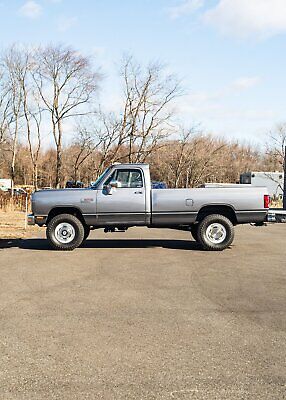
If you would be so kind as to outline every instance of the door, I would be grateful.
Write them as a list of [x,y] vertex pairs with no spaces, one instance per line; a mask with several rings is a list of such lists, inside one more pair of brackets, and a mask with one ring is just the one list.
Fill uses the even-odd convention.
[[110,182],[116,181],[119,186],[109,191],[103,188],[103,189],[97,191],[97,225],[122,225],[126,226],[137,225],[145,225],[146,221],[146,210],[145,191],[143,175],[141,169],[137,168],[127,169],[119,168],[114,170],[113,174],[104,182],[104,187],[108,186]]

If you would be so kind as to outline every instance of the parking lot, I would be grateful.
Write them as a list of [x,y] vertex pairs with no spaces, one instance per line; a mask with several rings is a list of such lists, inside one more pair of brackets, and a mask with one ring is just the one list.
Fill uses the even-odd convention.
[[221,400],[244,399],[279,400],[286,397],[286,226],[282,224],[259,228],[242,226],[236,228],[236,238],[232,248],[220,253],[202,252],[186,232],[141,228],[131,229],[126,233],[105,234],[95,230],[84,246],[71,253],[50,251],[44,237],[0,242],[0,347],[0,399],[50,399],[134,399]]

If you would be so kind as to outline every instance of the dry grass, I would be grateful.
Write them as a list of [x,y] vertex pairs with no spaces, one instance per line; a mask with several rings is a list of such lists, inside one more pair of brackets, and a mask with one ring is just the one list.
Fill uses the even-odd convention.
[[281,208],[283,207],[283,203],[282,198],[281,200],[273,201],[272,201],[270,205],[272,209],[273,208]]
[[0,239],[25,238],[23,237],[31,236],[31,234],[39,232],[40,228],[36,226],[28,226],[25,231],[25,213],[18,211],[9,211],[5,212],[0,210]]

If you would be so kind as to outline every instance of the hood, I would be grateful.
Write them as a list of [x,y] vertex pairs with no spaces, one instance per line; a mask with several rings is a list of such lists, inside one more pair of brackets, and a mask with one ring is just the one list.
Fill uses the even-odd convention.
[[93,189],[83,188],[72,188],[70,189],[55,189],[43,190],[37,191],[32,194],[32,212],[37,215],[47,215],[52,208],[57,207],[76,207],[80,209],[85,202],[86,197],[90,198],[90,202],[94,204],[95,202],[96,193]]

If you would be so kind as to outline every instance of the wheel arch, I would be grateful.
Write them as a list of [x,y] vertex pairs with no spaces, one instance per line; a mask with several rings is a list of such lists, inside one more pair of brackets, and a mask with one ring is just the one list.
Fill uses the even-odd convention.
[[82,213],[81,210],[76,207],[62,207],[58,206],[60,207],[55,207],[50,210],[46,221],[46,224],[48,224],[52,218],[58,215],[63,214],[69,214],[74,216],[78,218],[83,224],[84,225],[86,225],[86,223]]
[[233,225],[237,225],[237,219],[235,211],[232,206],[228,205],[219,204],[217,205],[214,204],[212,205],[203,206],[199,211],[195,222],[199,222],[203,220],[206,216],[214,214],[219,214],[224,216],[229,219],[232,223]]

